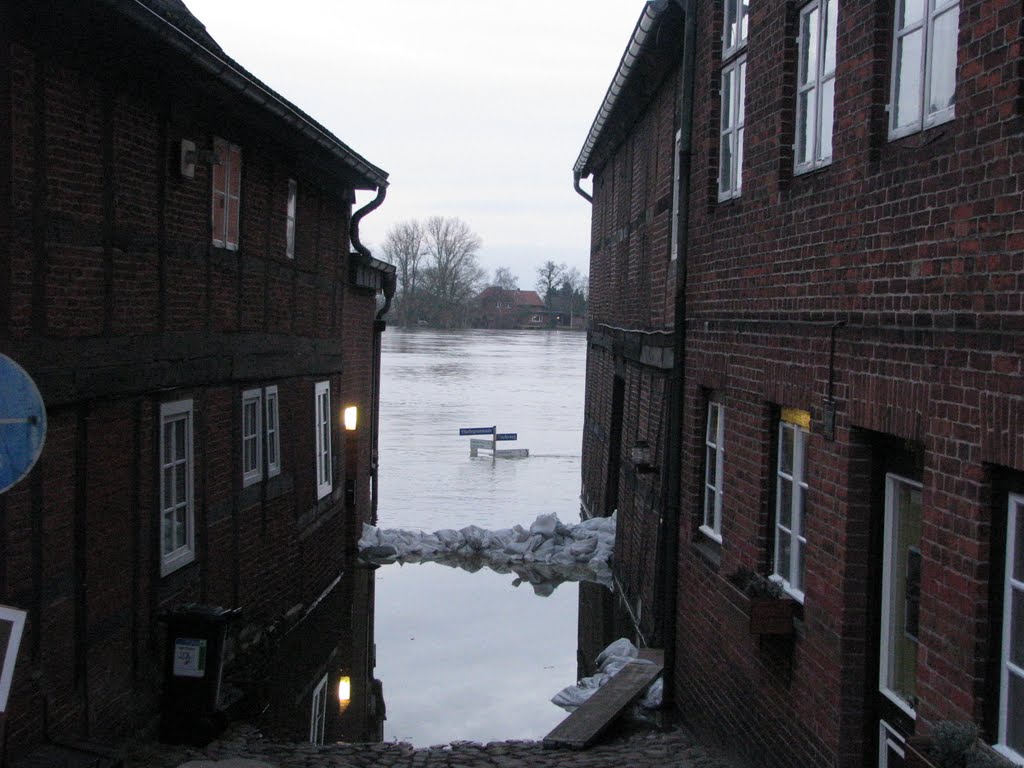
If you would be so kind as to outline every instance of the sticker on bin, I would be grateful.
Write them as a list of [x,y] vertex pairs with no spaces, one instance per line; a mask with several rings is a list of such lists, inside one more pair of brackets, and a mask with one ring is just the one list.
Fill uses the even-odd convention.
[[200,678],[205,675],[206,667],[207,639],[183,638],[175,638],[173,675],[177,677],[187,677]]

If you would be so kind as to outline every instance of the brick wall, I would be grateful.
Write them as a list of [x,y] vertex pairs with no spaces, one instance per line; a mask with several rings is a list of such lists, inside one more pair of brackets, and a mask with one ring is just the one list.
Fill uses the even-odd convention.
[[[16,27],[3,33],[4,99],[11,132],[2,134],[10,157],[11,237],[3,244],[4,290],[0,327],[3,352],[19,361],[37,381],[48,407],[49,427],[44,454],[29,477],[0,498],[3,601],[30,611],[7,716],[7,754],[16,755],[44,737],[109,739],[150,721],[157,707],[163,634],[156,617],[168,607],[193,600],[243,609],[232,649],[242,649],[291,607],[314,601],[352,555],[359,520],[369,516],[369,420],[350,439],[340,427],[341,406],[356,402],[368,415],[372,407],[374,296],[348,286],[348,232],[352,191],[297,158],[229,103],[177,88],[172,81],[189,78],[188,68],[147,73],[120,72],[88,54],[65,57],[59,44],[42,50]],[[194,401],[195,562],[161,578],[159,550],[159,404],[188,398]],[[200,157],[193,179],[178,171],[179,143],[186,137],[207,151],[218,136],[242,147],[240,245],[235,251],[212,247],[210,160]],[[241,397],[243,390],[273,385],[279,389],[281,474],[242,488]],[[317,501],[314,450],[314,384],[327,379],[331,383],[333,494]],[[297,238],[294,260],[285,255],[285,215],[288,178],[298,181]],[[345,504],[345,481],[354,482],[354,504]],[[347,462],[346,440],[357,441]]]
[[[955,120],[893,142],[887,137],[892,34],[891,3],[840,3],[833,161],[810,174],[793,175],[797,5],[751,3],[742,196],[717,202],[720,120],[721,2],[698,0],[695,86],[684,374],[675,692],[682,717],[756,763],[768,766],[860,766],[876,760],[881,561],[884,472],[904,449],[920,457],[923,507],[921,625],[917,673],[917,733],[940,719],[973,719],[991,739],[998,610],[992,585],[1003,580],[999,532],[1005,524],[1005,488],[1019,491],[1023,463],[1021,357],[1024,220],[1019,185],[1021,8],[1004,0],[961,0]],[[639,332],[671,325],[671,314],[654,309],[671,294],[674,270],[648,284],[661,258],[641,235],[657,228],[672,166],[649,161],[671,150],[674,84],[670,78],[632,125],[628,136],[594,172],[591,297],[593,332],[588,371],[583,495],[601,510],[615,371],[626,383],[623,456],[629,455],[629,413],[668,414],[655,386],[644,386],[646,369],[615,350],[613,325]],[[740,566],[772,571],[777,421],[784,407],[807,410],[811,419],[807,464],[805,597],[792,640],[753,639],[724,579]],[[701,535],[706,406],[710,396],[724,404],[726,417],[722,544]],[[616,569],[638,580],[643,567],[645,521],[621,524]],[[834,436],[826,428],[826,398],[831,390],[836,410]],[[642,502],[646,490],[637,486],[624,506]]]

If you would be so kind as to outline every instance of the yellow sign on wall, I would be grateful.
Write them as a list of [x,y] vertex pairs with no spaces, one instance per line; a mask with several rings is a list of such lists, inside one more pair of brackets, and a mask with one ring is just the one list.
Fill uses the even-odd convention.
[[806,429],[810,429],[810,412],[794,408],[783,408],[781,414],[781,420],[784,422],[794,424]]

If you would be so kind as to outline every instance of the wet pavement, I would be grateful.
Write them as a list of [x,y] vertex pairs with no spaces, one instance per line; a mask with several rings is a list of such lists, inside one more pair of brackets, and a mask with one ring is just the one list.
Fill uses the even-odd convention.
[[622,768],[627,765],[636,768],[742,768],[739,764],[727,761],[709,749],[698,745],[688,731],[678,727],[665,731],[644,731],[610,736],[594,747],[583,751],[547,750],[537,741],[504,741],[485,744],[463,742],[418,749],[403,743],[314,745],[266,741],[252,726],[239,726],[231,729],[220,739],[201,749],[153,744],[136,744],[125,751],[124,768],[333,768],[519,768]]

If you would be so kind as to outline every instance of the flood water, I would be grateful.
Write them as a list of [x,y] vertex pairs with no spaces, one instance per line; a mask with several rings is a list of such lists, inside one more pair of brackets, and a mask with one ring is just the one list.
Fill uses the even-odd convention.
[[[384,336],[381,387],[379,525],[384,528],[457,529],[472,524],[489,529],[528,525],[541,513],[555,512],[563,522],[578,522],[586,342],[583,333],[531,331],[440,331],[388,329]],[[577,584],[564,582],[548,596],[537,596],[527,582],[516,586],[515,576],[482,569],[476,574],[435,564],[386,565],[376,570],[375,605],[376,678],[380,680],[387,714],[383,737],[423,746],[459,740],[483,741],[518,738],[540,738],[566,715],[548,699],[576,677]],[[493,460],[489,455],[469,456],[469,438],[458,436],[460,427],[490,427],[519,436],[501,447],[530,449],[530,458]]]

